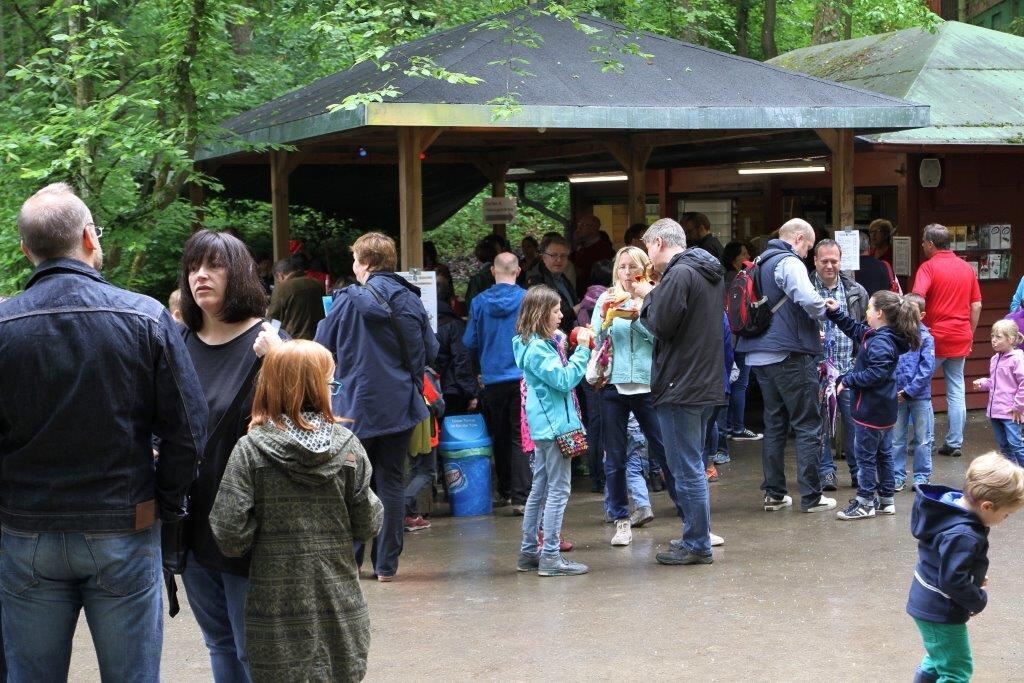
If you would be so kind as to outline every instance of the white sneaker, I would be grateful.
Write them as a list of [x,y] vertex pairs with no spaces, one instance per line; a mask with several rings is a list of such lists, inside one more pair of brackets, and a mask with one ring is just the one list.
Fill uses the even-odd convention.
[[779,498],[766,494],[764,497],[764,511],[778,511],[784,508],[792,505],[792,499],[790,495],[785,495]]
[[837,504],[835,499],[822,495],[817,504],[803,511],[806,513],[813,513],[831,510],[835,509]]
[[611,546],[627,546],[631,543],[632,535],[630,523],[628,519],[622,519],[617,521],[616,522],[616,531],[611,540]]
[[713,547],[721,546],[725,544],[724,538],[713,533],[710,533],[710,545]]

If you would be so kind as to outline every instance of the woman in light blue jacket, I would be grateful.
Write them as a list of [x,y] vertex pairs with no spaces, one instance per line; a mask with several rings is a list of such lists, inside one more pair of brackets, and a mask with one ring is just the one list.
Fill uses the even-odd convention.
[[[628,246],[619,250],[615,257],[612,286],[597,301],[591,323],[600,344],[610,340],[611,361],[607,387],[603,390],[602,405],[603,448],[605,453],[606,507],[610,519],[615,520],[616,531],[610,543],[616,546],[626,546],[632,541],[631,525],[641,526],[654,518],[645,482],[636,462],[628,463],[627,425],[630,412],[634,414],[647,440],[650,458],[661,466],[667,477],[671,476],[665,464],[664,448],[659,425],[650,394],[653,336],[637,318],[643,299],[634,294],[633,286],[640,279],[645,279],[650,269],[650,260],[642,249]],[[636,508],[631,518],[628,507],[627,487],[632,491]],[[670,484],[667,489],[672,493],[675,487]]]
[[[578,346],[568,359],[563,350],[564,338],[557,333],[562,317],[560,296],[552,289],[541,284],[529,289],[522,303],[516,327],[518,335],[513,338],[513,352],[518,367],[522,370],[526,387],[526,419],[535,445],[532,486],[524,511],[522,546],[517,563],[517,570],[523,572],[537,570],[540,576],[566,576],[587,573],[587,566],[567,560],[559,553],[560,530],[571,487],[571,459],[563,457],[555,440],[557,436],[583,427],[572,391],[585,375],[592,333],[583,327],[577,336]],[[538,534],[543,520],[544,548],[538,548]]]

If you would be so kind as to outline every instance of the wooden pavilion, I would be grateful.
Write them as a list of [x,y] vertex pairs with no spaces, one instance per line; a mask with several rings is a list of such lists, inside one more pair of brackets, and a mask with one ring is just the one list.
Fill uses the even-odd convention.
[[[305,205],[399,234],[402,267],[421,265],[423,231],[441,223],[490,182],[493,196],[503,196],[510,168],[538,179],[565,179],[569,174],[616,170],[626,175],[629,222],[643,222],[647,197],[647,170],[699,163],[751,160],[785,151],[797,154],[826,145],[832,157],[833,225],[853,226],[853,137],[929,125],[929,107],[647,33],[634,34],[621,26],[590,15],[579,18],[586,31],[532,8],[524,8],[396,46],[381,59],[397,65],[385,72],[369,61],[324,78],[224,122],[225,137],[201,150],[198,165],[224,184],[224,195],[272,201],[275,259],[287,254],[289,203]],[[482,77],[483,83],[468,85],[404,74],[425,57],[448,70]],[[330,108],[350,95],[387,90],[399,94],[349,110]],[[514,94],[519,106],[509,117],[496,117],[495,102]],[[622,62],[622,72],[601,70],[601,49]],[[649,58],[617,54],[617,45],[634,41]],[[290,151],[249,152],[251,142],[290,146]],[[508,39],[512,34],[532,36],[532,48]],[[661,215],[671,215],[661,195]]]

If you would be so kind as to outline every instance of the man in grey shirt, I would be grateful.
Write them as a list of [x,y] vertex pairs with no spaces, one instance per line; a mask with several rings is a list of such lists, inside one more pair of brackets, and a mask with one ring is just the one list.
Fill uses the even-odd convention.
[[823,495],[818,468],[821,428],[821,418],[818,406],[818,364],[823,351],[817,321],[825,319],[825,305],[812,284],[802,260],[814,244],[814,229],[803,219],[791,219],[780,228],[778,238],[769,241],[759,260],[762,272],[761,288],[773,309],[778,302],[785,300],[773,314],[768,329],[759,336],[739,339],[736,350],[746,354],[746,362],[760,385],[764,401],[765,436],[762,445],[764,507],[765,511],[776,511],[792,505],[792,498],[787,494],[784,464],[784,451],[790,427],[796,434],[797,475],[801,497],[800,506],[803,512],[817,512],[834,509],[836,500]]

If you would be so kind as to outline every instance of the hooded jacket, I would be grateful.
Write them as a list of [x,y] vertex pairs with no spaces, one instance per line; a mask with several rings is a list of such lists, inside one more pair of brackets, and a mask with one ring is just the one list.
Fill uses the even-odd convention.
[[[329,314],[318,326],[315,340],[335,353],[337,363],[336,378],[342,385],[341,392],[331,400],[335,416],[354,420],[353,431],[361,439],[406,431],[427,418],[428,412],[420,391],[425,366],[437,357],[438,342],[419,296],[421,290],[392,272],[371,273],[365,285],[352,285],[337,291]],[[411,368],[404,365],[400,344],[404,344]],[[388,305],[384,307],[368,288],[373,288]],[[395,326],[401,331],[401,339],[396,337]]]
[[595,331],[598,339],[597,343],[602,343],[605,338],[609,338],[612,352],[611,371],[608,381],[611,385],[624,384],[641,384],[650,385],[654,338],[642,322],[614,316],[610,324],[606,324],[600,313],[606,301],[613,291],[609,289],[600,296],[594,309],[597,315],[592,318],[591,326]]
[[985,414],[991,419],[1013,419],[1013,412],[1024,412],[1024,351],[1013,349],[1006,353],[997,353],[991,357],[989,377],[982,378],[979,387],[989,392],[989,398]]
[[365,675],[370,636],[368,611],[359,586],[358,570],[352,550],[353,542],[368,542],[380,531],[384,508],[370,486],[372,468],[360,442],[342,425],[329,425],[315,435],[326,437],[310,451],[287,432],[266,423],[253,429],[238,442],[229,460],[209,521],[215,538],[225,556],[238,556],[252,551],[245,611],[247,647],[254,680],[359,680]]
[[981,587],[988,569],[988,529],[975,514],[954,503],[941,500],[946,493],[959,494],[957,490],[945,486],[919,485],[911,515],[911,532],[918,541],[918,560],[911,585],[906,610],[912,617],[931,622],[953,624],[964,624],[970,616],[981,612],[987,605],[987,592]]
[[935,363],[934,340],[928,329],[924,324],[920,324],[919,329],[922,341],[921,347],[917,350],[909,350],[901,355],[898,362],[896,372],[896,387],[898,392],[903,391],[906,398],[910,400],[931,400],[931,384]]
[[673,257],[667,265],[660,282],[645,299],[639,319],[655,338],[652,367],[652,397],[655,404],[706,405],[725,405],[725,391],[723,374],[724,350],[722,320],[724,293],[724,268],[718,259],[702,249],[687,249]]
[[524,289],[514,284],[499,283],[482,292],[474,299],[470,309],[470,316],[462,341],[471,354],[478,359],[482,380],[485,386],[503,382],[517,381],[523,376],[512,353],[512,340],[516,333],[515,327],[522,301],[526,293]]
[[854,320],[840,311],[828,311],[828,317],[835,322],[841,331],[859,345],[852,370],[838,379],[851,392],[851,416],[855,423],[873,429],[888,429],[896,423],[898,409],[895,373],[900,355],[910,350],[910,345],[903,337],[887,326],[876,329]]
[[456,314],[447,302],[437,301],[437,335],[439,350],[434,365],[441,379],[442,392],[446,396],[456,396],[468,401],[476,397],[478,392],[478,384],[471,356],[462,341],[467,324]]
[[581,419],[570,394],[583,378],[591,352],[586,346],[578,345],[564,366],[553,340],[532,335],[525,343],[518,335],[513,339],[512,346],[516,361],[523,373],[527,387],[525,410],[531,437],[534,441],[553,440],[556,436],[582,427]]

